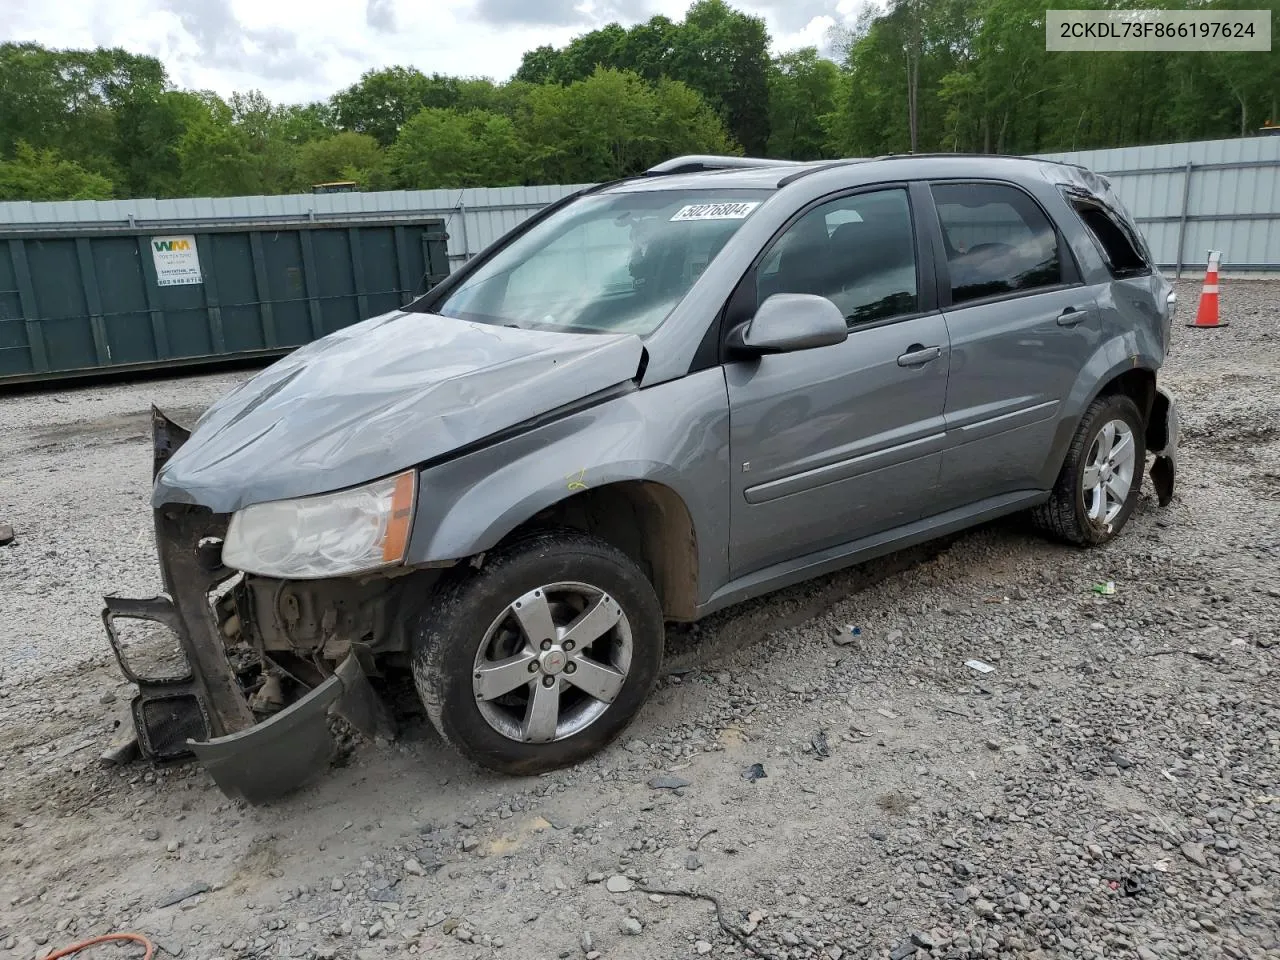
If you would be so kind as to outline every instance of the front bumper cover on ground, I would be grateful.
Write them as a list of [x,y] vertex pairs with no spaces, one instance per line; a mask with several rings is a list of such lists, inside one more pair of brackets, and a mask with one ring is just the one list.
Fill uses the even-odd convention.
[[[165,595],[144,599],[106,597],[102,616],[107,635],[125,676],[139,688],[131,706],[141,755],[152,760],[177,760],[196,756],[225,794],[257,805],[295,790],[328,765],[336,745],[329,729],[329,716],[338,715],[366,736],[390,738],[394,733],[387,709],[367,680],[368,653],[356,644],[337,670],[289,706],[260,721],[250,709],[230,660],[209,600],[211,592],[236,573],[221,565],[219,546],[229,518],[195,507],[167,505],[155,509],[155,530]],[[132,668],[116,627],[121,618],[161,623],[176,639],[184,663],[166,676],[146,676]],[[189,434],[153,407],[153,475],[186,439]]]

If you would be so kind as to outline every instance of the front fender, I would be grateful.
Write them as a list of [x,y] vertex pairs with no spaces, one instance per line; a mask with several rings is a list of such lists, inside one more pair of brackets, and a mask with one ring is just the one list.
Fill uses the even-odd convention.
[[648,481],[669,487],[684,501],[695,526],[699,568],[699,592],[717,587],[727,575],[729,436],[727,393],[721,369],[715,368],[615,398],[424,470],[407,558],[409,565],[461,560],[492,548],[506,535],[544,509],[584,491],[623,481]]

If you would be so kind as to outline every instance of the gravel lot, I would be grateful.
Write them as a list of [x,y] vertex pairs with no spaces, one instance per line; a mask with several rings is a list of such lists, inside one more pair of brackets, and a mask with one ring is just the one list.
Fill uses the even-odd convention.
[[[0,397],[0,516],[19,536],[0,556],[0,956],[28,960],[89,935],[120,929],[148,933],[166,954],[186,960],[305,957],[374,960],[420,953],[449,958],[908,957],[1280,957],[1280,603],[1280,282],[1224,282],[1222,331],[1178,331],[1165,379],[1183,402],[1183,468],[1177,500],[1161,511],[1149,491],[1119,541],[1091,553],[1056,547],[1008,521],[752,602],[669,636],[671,674],[620,743],[577,769],[521,780],[471,770],[418,719],[395,744],[360,743],[316,785],[267,809],[235,806],[194,766],[102,768],[97,755],[127,728],[128,689],[109,660],[98,616],[103,592],[144,595],[159,588],[149,524],[147,410],[152,400],[185,421],[247,374],[238,373]],[[1198,286],[1180,285],[1183,317],[1194,310]],[[844,624],[861,628],[846,646],[833,641]],[[997,668],[985,675],[964,666],[973,657]],[[1114,580],[1114,596],[1092,591]]]

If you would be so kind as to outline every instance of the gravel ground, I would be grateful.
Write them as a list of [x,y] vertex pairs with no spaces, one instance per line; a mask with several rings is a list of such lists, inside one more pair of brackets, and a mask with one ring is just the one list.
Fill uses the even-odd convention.
[[[187,420],[245,373],[0,397],[0,520],[14,524],[17,542],[0,550],[0,954],[32,959],[82,937],[118,929],[142,931],[181,960],[301,957],[377,960],[419,953],[458,958],[669,958],[699,955],[784,958],[1280,957],[1280,641],[1275,624],[1280,577],[1280,282],[1226,282],[1223,331],[1179,330],[1165,377],[1184,405],[1183,471],[1177,500],[1161,511],[1149,491],[1119,540],[1095,552],[1059,548],[1007,521],[755,601],[669,634],[671,672],[623,741],[578,768],[532,779],[503,778],[469,768],[416,719],[397,743],[359,743],[317,784],[267,809],[233,805],[194,766],[102,768],[97,754],[127,727],[128,689],[108,660],[98,615],[104,591],[140,595],[159,588],[149,527],[147,409],[152,400]],[[1184,315],[1194,309],[1198,288],[1181,284]],[[983,675],[964,665],[973,657],[996,667]],[[1114,596],[1091,590],[1114,580]]]

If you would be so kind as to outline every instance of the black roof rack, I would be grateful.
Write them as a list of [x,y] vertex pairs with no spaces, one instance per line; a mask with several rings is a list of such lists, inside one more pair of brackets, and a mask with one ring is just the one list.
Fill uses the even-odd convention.
[[940,152],[908,153],[897,154],[891,153],[871,158],[877,160],[927,158],[957,158],[980,159],[1010,159],[1045,163],[1084,168],[1081,164],[1072,161],[1058,160],[1028,155],[983,153],[977,152],[956,152],[938,151]]
[[688,155],[674,158],[654,166],[645,171],[646,175],[663,175],[721,170],[781,166],[798,166],[799,162],[790,160],[748,157],[708,155]]
[[800,163],[801,169],[787,175],[779,181],[779,188],[784,187],[793,182],[808,175],[829,169],[865,162],[869,162],[871,158],[842,158],[833,160],[807,161]]

